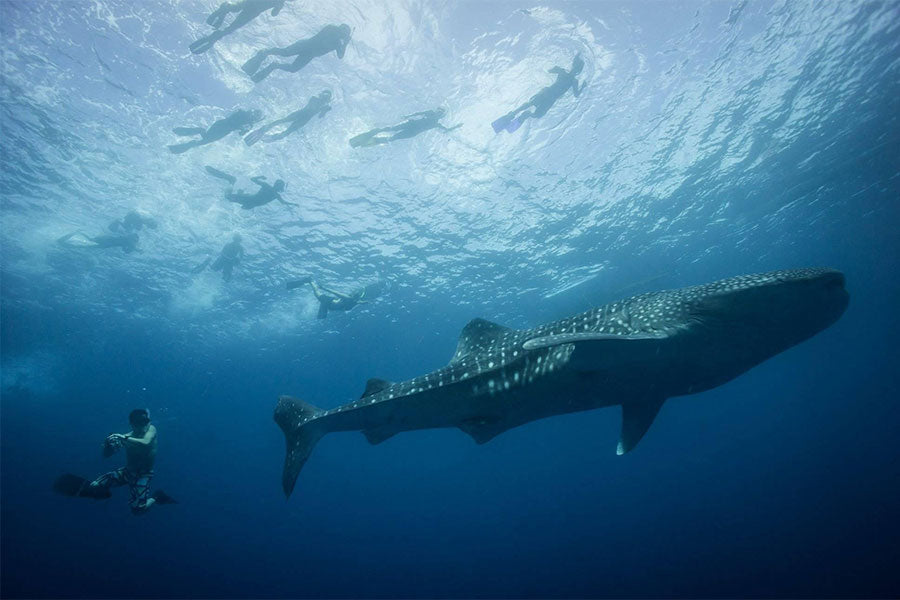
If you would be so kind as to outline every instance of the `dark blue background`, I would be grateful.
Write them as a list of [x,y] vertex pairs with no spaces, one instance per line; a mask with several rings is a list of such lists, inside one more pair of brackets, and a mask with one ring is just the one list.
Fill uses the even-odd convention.
[[[336,18],[332,5],[297,2],[277,22],[264,18],[203,57],[184,57],[214,2],[105,2],[117,21],[85,2],[3,2],[4,78],[0,90],[3,136],[0,312],[3,381],[0,426],[0,596],[10,597],[896,597],[900,594],[900,411],[900,218],[900,88],[896,2],[681,4],[553,3],[565,20],[529,16],[518,3],[414,5],[425,17],[376,52],[371,45],[396,32],[362,10],[347,11],[359,38],[343,62],[322,59],[303,72],[251,87],[238,68],[247,51],[271,44],[269,24],[300,33]],[[826,265],[845,271],[851,300],[847,314],[829,329],[716,390],[668,401],[642,443],[625,457],[615,456],[620,410],[612,408],[530,423],[479,447],[456,429],[403,433],[374,448],[358,432],[329,435],[318,444],[288,501],[280,489],[284,439],[271,418],[277,396],[285,392],[329,409],[359,396],[368,377],[404,380],[445,365],[467,320],[477,316],[525,328],[643,291],[697,284],[745,272]],[[126,430],[129,410],[149,406],[161,438],[154,484],[181,501],[134,518],[123,489],[105,503],[54,496],[50,484],[63,471],[93,477],[122,463],[99,456],[107,433]],[[247,149],[236,136],[179,159],[163,152],[172,126],[221,117],[241,102],[279,116],[325,86],[345,95],[328,119],[279,146]],[[503,112],[489,79],[529,58],[546,66],[584,49],[591,84],[577,102],[568,96],[544,120],[493,138],[485,111]],[[302,211],[228,212],[202,166],[283,170]],[[306,269],[346,285],[379,272],[395,284],[383,299],[349,313],[314,322],[308,293],[287,296],[282,283]],[[350,133],[443,100],[466,125],[453,137],[426,136],[370,153],[347,153]],[[61,251],[52,240],[75,227],[96,231],[134,207],[160,218],[160,230],[141,234],[141,254]],[[231,283],[190,277],[190,268],[233,232],[244,231],[249,256]],[[214,298],[206,305],[190,295],[196,288]],[[420,43],[431,31],[448,45]],[[492,162],[497,176],[484,178],[482,162]],[[406,61],[401,52],[415,50],[426,58]]]
[[[335,434],[322,440],[300,477],[295,495],[286,503],[279,486],[284,441],[270,417],[276,394],[288,392],[329,407],[370,376],[403,378],[441,365],[454,350],[454,332],[412,328],[404,334],[374,322],[355,336],[352,351],[339,339],[320,349],[317,364],[290,367],[291,345],[269,348],[266,355],[236,346],[202,358],[166,352],[167,342],[149,331],[83,332],[63,315],[3,314],[3,347],[18,347],[48,328],[70,340],[69,375],[59,396],[42,398],[14,388],[3,393],[3,596],[207,596],[419,597],[450,596],[891,596],[897,589],[898,410],[897,283],[885,275],[896,265],[885,254],[866,264],[844,265],[852,297],[849,311],[834,327],[717,390],[668,402],[640,448],[625,457],[614,456],[619,414],[616,408],[550,419],[518,428],[479,448],[458,430],[411,432],[372,448],[360,434]],[[56,473],[70,471],[92,476],[116,464],[99,457],[99,441],[111,430],[123,430],[128,408],[149,404],[161,435],[155,484],[182,500],[139,519],[130,515],[122,492],[108,502],[76,501],[52,495],[49,486]],[[428,323],[429,314],[409,315],[413,323]]]

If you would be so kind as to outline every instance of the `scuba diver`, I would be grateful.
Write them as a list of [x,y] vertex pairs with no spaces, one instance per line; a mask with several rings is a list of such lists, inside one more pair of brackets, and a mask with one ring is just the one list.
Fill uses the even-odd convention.
[[[223,281],[228,282],[232,277],[234,267],[243,259],[244,255],[240,234],[235,233],[231,242],[227,243],[221,250],[219,255],[210,268],[214,271],[222,271],[222,275]],[[199,265],[192,270],[192,274],[197,274],[204,270],[211,263],[211,258],[207,258],[204,262]]]
[[129,253],[135,251],[139,240],[139,236],[136,232],[132,232],[119,234],[103,234],[96,236],[89,236],[78,231],[63,236],[57,239],[57,243],[64,246],[71,247],[94,248],[107,248],[120,247],[124,252]]
[[108,229],[114,233],[118,233],[123,232],[127,233],[139,231],[145,226],[154,229],[158,226],[156,220],[151,217],[144,216],[135,211],[129,211],[123,218],[114,220],[108,225]]
[[103,445],[103,457],[110,457],[119,449],[124,447],[126,454],[126,465],[102,475],[92,482],[76,475],[66,474],[59,477],[53,485],[55,492],[72,497],[86,497],[98,500],[111,498],[110,488],[128,485],[130,490],[129,504],[132,512],[135,516],[144,514],[155,504],[169,504],[177,502],[160,489],[150,494],[150,483],[154,473],[153,469],[158,445],[156,427],[150,423],[149,409],[140,408],[130,411],[129,420],[132,430],[125,434],[113,433],[108,436]]
[[[280,194],[286,187],[284,180],[278,179],[271,185],[266,182],[264,176],[259,176],[249,179],[260,187],[256,194],[250,194],[240,191],[236,192],[232,190],[226,192],[225,199],[231,202],[239,203],[243,209],[250,209],[267,204],[275,199],[286,206],[297,206],[296,204],[285,201]],[[211,175],[229,182],[233,186],[236,181],[236,177],[207,165],[205,170]]]
[[239,131],[243,135],[249,131],[252,125],[262,118],[262,112],[256,109],[250,110],[239,109],[225,118],[217,120],[207,129],[200,127],[177,127],[173,129],[174,133],[180,136],[200,135],[200,139],[174,145],[168,145],[169,150],[173,153],[180,154],[191,148],[211,143],[218,140],[235,131]]
[[[317,95],[310,98],[304,108],[298,110],[281,119],[271,122],[248,134],[244,139],[245,143],[250,146],[261,140],[267,143],[282,139],[304,126],[317,114],[322,118],[331,108],[332,93],[328,90],[324,90]],[[285,123],[291,124],[283,130],[274,134],[268,134],[269,130]]]
[[[225,2],[207,18],[206,22],[217,30],[206,36],[197,40],[190,45],[190,51],[195,54],[203,53],[211,48],[218,40],[248,23],[267,10],[271,9],[271,16],[276,16],[282,9],[286,0],[241,0],[233,3]],[[230,13],[238,13],[227,27],[220,30],[225,18]]]
[[[573,60],[571,70],[567,71],[561,67],[555,66],[548,71],[557,75],[557,80],[549,86],[545,87],[531,97],[529,101],[519,107],[496,120],[491,124],[496,134],[505,129],[509,133],[516,131],[527,118],[539,118],[545,115],[552,105],[571,88],[574,96],[578,97],[585,86],[586,82],[578,86],[577,75],[583,70],[584,62],[578,53]],[[527,111],[533,106],[534,111]]]
[[308,284],[310,285],[316,298],[319,302],[318,319],[325,319],[329,311],[338,311],[345,312],[350,310],[358,304],[368,302],[378,297],[383,290],[383,282],[378,282],[366,286],[349,295],[319,285],[310,277],[305,277],[300,279],[287,282],[285,287],[289,290]]
[[442,107],[433,110],[419,112],[401,117],[407,120],[402,123],[390,127],[378,128],[351,138],[349,142],[352,147],[363,147],[383,144],[400,139],[408,139],[430,129],[438,128],[444,132],[450,132],[462,126],[462,123],[449,128],[440,124],[439,120],[445,116],[446,112]]
[[[338,58],[342,60],[351,35],[351,30],[348,24],[340,25],[327,25],[312,37],[300,40],[287,47],[259,51],[240,68],[249,75],[254,82],[258,82],[265,78],[274,70],[278,69],[294,73],[306,66],[313,58],[325,55],[332,51],[336,52]],[[263,62],[267,57],[272,55],[285,57],[296,56],[292,63],[281,63],[274,61],[264,68],[260,68]]]

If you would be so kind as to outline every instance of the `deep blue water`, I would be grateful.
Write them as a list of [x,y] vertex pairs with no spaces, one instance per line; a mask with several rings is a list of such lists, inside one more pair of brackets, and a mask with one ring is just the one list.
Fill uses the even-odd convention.
[[[891,597],[899,595],[900,399],[900,2],[696,2],[290,2],[278,16],[263,15],[198,56],[187,50],[218,1],[2,1],[0,340],[2,354],[1,593],[3,597]],[[833,266],[846,274],[851,306],[836,325],[716,390],[668,401],[638,449],[616,457],[620,410],[612,408],[536,421],[479,446],[456,429],[404,433],[373,447],[358,433],[331,434],[320,441],[287,502],[279,486],[285,443],[271,416],[278,394],[288,393],[328,409],[357,398],[369,377],[405,380],[446,364],[462,327],[474,317],[526,328],[644,291],[693,285],[732,275],[803,266]],[[121,463],[100,457],[99,444],[110,431],[127,431],[127,413],[149,406],[161,439],[154,483],[181,501],[134,518],[123,490],[104,503],[53,495],[50,483],[63,471],[93,477]],[[326,87],[334,93],[333,110],[282,141],[248,147],[235,135],[177,156],[168,152],[173,127],[209,123],[239,107],[260,108],[268,121],[286,115]],[[296,74],[277,72],[255,86],[239,67],[259,48],[287,45],[331,23],[350,23],[354,35],[344,58],[320,57]],[[568,65],[577,51],[585,58],[583,93],[563,96],[544,117],[496,136],[489,123],[553,81],[548,68]],[[308,273],[336,288],[385,279],[390,289],[378,300],[320,322],[309,290],[285,291],[284,281]],[[76,228],[93,235],[133,208],[158,220],[159,228],[140,232],[139,252],[60,247],[54,240]],[[285,179],[291,208],[274,203],[248,212],[222,200],[223,184],[205,174],[204,164],[240,175]],[[441,105],[461,128],[371,148],[350,148],[349,137]],[[190,270],[236,233],[242,234],[247,255],[228,284],[210,270],[193,276]]]

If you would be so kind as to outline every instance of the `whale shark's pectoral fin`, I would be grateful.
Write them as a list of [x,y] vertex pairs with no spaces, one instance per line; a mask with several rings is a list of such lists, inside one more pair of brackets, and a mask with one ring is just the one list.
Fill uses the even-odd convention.
[[475,417],[464,420],[458,424],[458,428],[470,436],[479,445],[487,442],[510,428],[499,419],[495,417]]
[[383,442],[396,434],[398,431],[392,428],[383,427],[381,428],[367,429],[363,430],[363,433],[370,444],[375,445],[379,444]]
[[568,365],[578,371],[589,371],[615,367],[628,362],[643,360],[658,352],[661,342],[667,339],[668,335],[664,333],[616,334],[608,334],[590,332],[566,333],[533,338],[523,343],[524,350],[537,350],[565,344],[573,344],[575,348]]
[[617,449],[617,455],[621,455],[633,449],[645,434],[654,420],[665,400],[665,398],[636,402],[630,402],[622,405],[622,425],[619,443]]

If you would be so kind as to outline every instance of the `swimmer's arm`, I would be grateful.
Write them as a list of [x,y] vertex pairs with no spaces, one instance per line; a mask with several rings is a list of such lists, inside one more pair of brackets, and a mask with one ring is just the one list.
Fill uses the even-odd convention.
[[276,194],[275,199],[281,203],[288,206],[299,206],[295,203],[292,203],[285,200],[283,198],[280,194]]
[[277,16],[284,6],[284,2],[282,1],[272,8],[271,12],[271,16]]
[[339,41],[338,45],[335,49],[336,54],[339,59],[343,59],[346,49],[349,42],[349,38],[346,39]]
[[133,436],[133,431],[123,437],[123,442],[127,445],[146,446],[152,443],[156,437],[157,433],[155,426],[151,425],[142,437],[137,437]]
[[580,87],[576,78],[572,84],[572,89],[574,96],[578,97],[583,90],[586,85],[586,80]]
[[266,176],[257,176],[251,178],[250,181],[257,184],[261,186],[265,185]]
[[462,122],[458,124],[449,128],[446,127],[442,125],[438,124],[438,127],[444,132],[449,132],[459,128],[463,126]]

